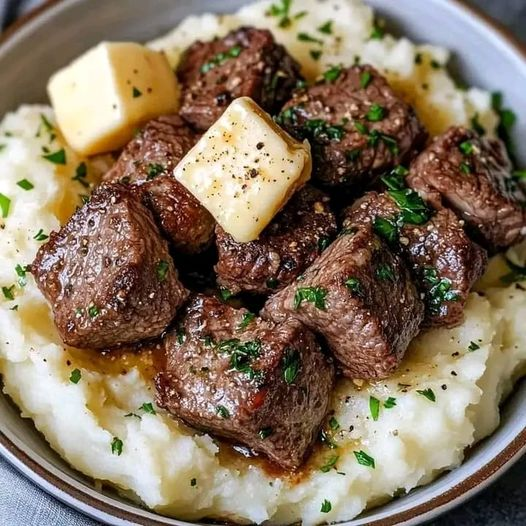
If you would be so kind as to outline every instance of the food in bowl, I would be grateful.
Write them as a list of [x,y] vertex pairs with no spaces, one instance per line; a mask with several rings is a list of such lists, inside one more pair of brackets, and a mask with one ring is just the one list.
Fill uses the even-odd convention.
[[[240,522],[315,523],[350,519],[365,509],[424,484],[462,462],[465,450],[498,426],[500,402],[524,371],[526,340],[520,325],[526,310],[522,240],[525,233],[522,181],[497,135],[501,105],[484,90],[458,88],[446,69],[447,51],[386,35],[368,7],[355,0],[308,1],[304,2],[256,3],[231,15],[190,17],[169,35],[148,45],[150,50],[163,50],[175,73],[173,109],[150,113],[150,104],[137,105],[132,127],[125,112],[117,127],[123,148],[113,152],[98,122],[91,137],[98,154],[87,157],[47,106],[24,106],[5,116],[0,126],[0,209],[3,220],[0,319],[3,337],[0,347],[4,389],[69,464],[96,480],[110,484],[160,513],[191,520],[208,518]],[[118,74],[125,84],[123,107],[151,94],[133,69]]]

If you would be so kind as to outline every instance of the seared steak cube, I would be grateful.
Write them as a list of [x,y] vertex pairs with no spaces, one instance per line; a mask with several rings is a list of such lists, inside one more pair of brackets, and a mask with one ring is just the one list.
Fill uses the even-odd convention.
[[219,256],[219,261],[215,268],[218,275],[219,284],[235,293],[243,290],[261,293],[269,293],[284,287],[291,282],[312,263],[335,236],[337,227],[335,218],[329,207],[329,198],[322,192],[310,186],[306,186],[294,195],[284,208],[265,229],[257,240],[246,243],[238,243],[220,227],[216,227],[216,240]]
[[345,212],[344,228],[351,228],[357,224],[372,224],[379,235],[384,237],[393,249],[400,253],[411,267],[419,289],[425,294],[426,316],[424,325],[452,327],[462,322],[464,306],[471,288],[484,271],[488,256],[483,248],[470,240],[464,230],[462,221],[451,211],[443,208],[433,213],[418,224],[405,220],[400,206],[387,193],[379,194],[371,191]]
[[324,80],[302,91],[297,91],[276,119],[290,134],[299,139],[307,139],[311,142],[314,159],[314,177],[325,185],[332,186],[344,185],[349,186],[372,182],[374,176],[410,158],[416,149],[423,145],[427,135],[412,108],[395,95],[385,79],[371,66],[354,66],[347,69],[335,67],[326,72]]
[[219,118],[231,101],[239,97],[248,96],[269,113],[277,112],[288,98],[300,77],[300,66],[287,52],[283,46],[277,44],[269,31],[250,27],[243,27],[229,33],[226,37],[206,42],[197,41],[184,53],[177,71],[178,78],[182,86],[182,106],[179,114],[198,130],[206,130]]
[[444,134],[435,138],[428,148],[417,157],[412,165],[406,182],[437,208],[442,204],[450,208],[465,221],[470,231],[477,240],[491,250],[503,249],[520,241],[526,234],[526,196],[511,175],[511,165],[503,143],[496,139],[481,137],[474,131],[461,127],[452,127]]
[[145,197],[145,201],[151,209],[157,222],[178,251],[191,254],[199,252],[208,246],[212,238],[215,223],[211,215],[172,175],[173,169],[197,141],[198,137],[178,115],[166,115],[150,121],[124,149],[115,165],[103,178],[107,181],[135,184]]
[[352,378],[375,379],[387,377],[397,368],[411,340],[418,332],[423,316],[424,308],[407,268],[400,257],[391,252],[386,244],[374,234],[369,224],[345,232],[315,261],[297,281],[269,298],[262,313],[264,317],[280,322],[288,318],[295,318],[324,337],[335,358],[339,361],[344,375]]
[[168,334],[164,341],[166,356],[166,368],[156,378],[158,394],[157,403],[178,418],[195,427],[246,445],[288,469],[296,469],[313,443],[328,410],[330,397],[334,382],[334,369],[321,352],[313,334],[295,319],[277,324],[257,318],[245,309],[236,310],[212,297],[197,295],[188,304],[179,329]]
[[177,309],[187,297],[187,292],[180,282],[166,243],[161,236],[149,211],[130,188],[119,184],[102,184],[93,194],[89,202],[79,209],[59,232],[53,232],[48,242],[40,248],[31,269],[40,289],[52,307],[57,328],[64,342],[72,346],[101,349],[159,336],[174,317]]

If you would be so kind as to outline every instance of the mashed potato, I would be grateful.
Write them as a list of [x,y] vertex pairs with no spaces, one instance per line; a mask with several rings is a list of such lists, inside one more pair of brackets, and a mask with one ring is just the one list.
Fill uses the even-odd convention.
[[[0,301],[0,365],[6,392],[64,458],[83,473],[129,491],[150,508],[185,519],[216,518],[242,521],[286,523],[302,520],[306,525],[353,518],[368,506],[432,480],[439,473],[462,463],[465,448],[492,432],[499,423],[499,404],[526,363],[526,335],[519,324],[526,318],[526,292],[513,285],[505,288],[498,277],[507,270],[498,257],[479,286],[486,294],[471,293],[464,324],[456,329],[428,331],[414,341],[400,370],[389,380],[370,384],[340,380],[332,401],[334,414],[326,426],[326,441],[318,448],[301,474],[283,479],[265,470],[260,462],[244,462],[224,453],[211,436],[196,433],[154,408],[154,390],[147,366],[115,359],[102,371],[79,350],[64,348],[53,325],[50,309],[25,269],[48,234],[66,220],[87,192],[87,182],[95,182],[107,165],[106,159],[84,160],[75,157],[56,134],[50,108],[27,105],[6,116],[0,126],[0,192],[10,205],[0,231],[0,286],[4,288]],[[244,7],[237,15],[191,17],[166,37],[151,44],[158,49],[165,49],[175,66],[182,50],[197,38],[208,39],[245,23],[269,28],[304,65],[309,77],[316,77],[328,64],[353,62],[355,56],[386,71],[397,90],[414,103],[426,126],[435,134],[454,123],[468,123],[475,113],[490,132],[497,120],[490,108],[489,94],[476,89],[458,90],[443,65],[449,53],[437,47],[416,46],[404,38],[369,39],[373,25],[373,12],[357,0],[307,1],[292,6],[292,12],[305,11],[287,30],[277,28],[278,18],[265,16],[269,2]],[[323,39],[323,45],[297,40],[299,31]],[[325,21],[332,21],[330,36],[316,29]],[[323,50],[318,61],[311,58],[311,49]],[[20,181],[30,181],[32,189],[21,188]]]

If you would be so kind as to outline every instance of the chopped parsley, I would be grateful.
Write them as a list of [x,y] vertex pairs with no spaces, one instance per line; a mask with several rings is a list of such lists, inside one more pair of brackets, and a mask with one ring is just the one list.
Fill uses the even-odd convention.
[[251,312],[247,312],[245,313],[244,313],[241,321],[238,325],[237,329],[241,331],[247,328],[248,325],[255,319],[255,315]]
[[87,310],[89,317],[93,319],[97,317],[100,313],[100,312],[99,308],[94,305],[90,305]]
[[195,487],[197,484],[197,480],[196,478],[192,478],[190,482],[191,487]]
[[135,413],[131,412],[124,415],[125,418],[132,417],[136,418],[140,420],[142,420],[142,417]]
[[323,33],[324,34],[328,34],[328,35],[332,34],[332,26],[333,22],[334,21],[330,20],[325,23],[317,28],[319,32]]
[[43,230],[41,229],[39,229],[39,230],[35,236],[32,238],[38,241],[43,241],[49,238],[49,236],[45,234]]
[[469,141],[463,141],[459,146],[459,150],[465,155],[470,155],[472,154],[474,149],[473,144]]
[[339,125],[332,125],[322,119],[311,119],[304,122],[302,131],[304,136],[303,138],[311,138],[315,140],[320,140],[324,141],[328,140],[341,141],[345,133],[343,126]]
[[398,165],[389,172],[388,174],[381,177],[382,182],[386,185],[388,189],[393,190],[401,190],[406,188],[405,177],[408,173],[408,171],[404,166]]
[[301,287],[296,290],[294,298],[294,309],[297,310],[301,305],[305,301],[313,303],[316,308],[322,310],[326,310],[326,300],[327,290],[321,287]]
[[462,162],[459,167],[460,171],[465,175],[468,175],[472,173],[472,168],[470,164],[466,162]]
[[139,409],[144,411],[146,413],[154,415],[156,414],[156,412],[151,402],[144,402]]
[[87,166],[85,162],[81,162],[76,168],[75,176],[71,178],[73,179],[72,180],[79,182],[82,186],[86,188],[89,187],[89,183],[84,179],[87,177]]
[[310,50],[309,53],[312,59],[317,61],[318,60],[319,60],[322,54],[322,51],[320,50]]
[[387,192],[389,196],[393,199],[401,210],[400,219],[403,223],[406,223],[420,225],[426,223],[431,217],[431,211],[416,191],[408,188],[398,190],[390,189]]
[[517,119],[516,114],[511,109],[503,107],[503,97],[501,92],[494,92],[492,95],[492,107],[499,117],[499,123],[497,129],[497,133],[499,137],[505,144],[511,159],[514,164],[515,162],[515,150],[512,137],[512,131]]
[[201,66],[200,71],[202,73],[206,73],[218,66],[223,64],[230,59],[238,57],[242,51],[243,47],[236,45],[229,49],[225,52],[221,52],[217,54],[213,57],[207,62]]
[[320,467],[320,471],[324,473],[328,472],[335,467],[339,459],[339,455],[334,455],[330,457],[329,457],[325,463],[325,464]]
[[419,390],[415,391],[420,395],[423,396],[427,399],[432,402],[436,402],[436,396],[433,390],[429,388],[428,388],[424,390]]
[[297,36],[298,40],[305,42],[309,42],[314,43],[321,45],[323,44],[323,41],[312,36],[307,33],[303,32],[299,32]]
[[384,38],[385,33],[384,29],[375,24],[372,30],[370,35],[370,39],[375,39],[380,40]]
[[344,282],[349,291],[354,295],[358,296],[362,296],[364,291],[361,283],[359,279],[353,277],[349,277]]
[[385,146],[389,150],[391,154],[398,155],[399,151],[397,142],[395,138],[387,134],[380,132],[376,129],[370,130],[362,123],[357,120],[354,124],[358,132],[368,138],[368,146],[372,147],[376,147],[381,141]]
[[284,28],[289,27],[291,23],[290,16],[290,9],[292,0],[280,0],[280,3],[272,4],[266,14],[270,16],[279,17],[280,19],[278,23],[278,27]]
[[282,359],[282,363],[283,377],[286,383],[290,385],[295,381],[299,373],[301,365],[301,361],[299,353],[297,350],[291,348],[287,348]]
[[77,384],[80,380],[82,376],[81,371],[77,368],[71,372],[69,379],[71,383]]
[[431,67],[434,69],[439,69],[443,66],[437,60],[433,59],[432,59],[430,63]]
[[18,263],[15,268],[15,271],[18,277],[18,283],[20,287],[24,287],[27,283],[27,276],[26,278],[27,269]]
[[11,204],[11,200],[6,196],[5,195],[0,193],[0,209],[2,216],[2,218],[7,218],[9,213]]
[[226,288],[220,288],[219,291],[220,298],[224,301],[226,301],[230,299],[230,298],[235,295],[228,289]]
[[384,401],[384,405],[383,403],[385,409],[390,409],[396,406],[396,398],[390,397],[388,399]]
[[358,451],[354,451],[354,454],[357,461],[360,465],[374,469],[375,469],[375,462],[374,458],[370,456],[362,450]]
[[443,303],[449,301],[457,301],[461,298],[457,291],[451,290],[452,284],[451,280],[448,278],[440,278],[436,269],[432,267],[425,267],[423,274],[424,281],[430,286],[426,294],[426,299],[427,305],[431,313],[435,315],[440,313],[440,310]]
[[510,270],[511,271],[500,278],[501,282],[508,285],[517,282],[526,281],[526,267],[518,265],[505,256],[505,261]]
[[113,437],[113,439],[111,445],[111,450],[112,454],[117,454],[115,455],[119,456],[122,454],[123,446],[123,441],[117,437]]
[[418,65],[422,64],[423,58],[423,57],[422,53],[419,52],[415,54],[414,63]]
[[216,345],[216,349],[221,353],[225,353],[230,355],[230,367],[234,370],[247,375],[250,380],[262,380],[262,375],[261,371],[257,371],[252,368],[251,364],[254,359],[260,356],[261,352],[261,341],[257,339],[243,342],[236,338],[227,340],[223,340]]
[[163,173],[165,171],[165,167],[161,164],[157,163],[149,163],[147,167],[147,180],[151,180]]
[[258,432],[259,437],[263,440],[269,437],[273,432],[272,428],[271,427],[267,427],[262,429]]
[[133,98],[137,98],[141,96],[142,96],[142,92],[136,87],[134,86],[132,90],[132,96]]
[[176,333],[176,337],[177,343],[181,345],[185,342],[186,338],[186,335],[184,329],[180,328],[181,329],[178,329]]
[[157,279],[161,282],[165,281],[169,270],[169,264],[167,261],[161,260],[156,264],[156,271]]
[[378,278],[383,281],[389,281],[394,282],[395,280],[395,276],[394,272],[393,267],[387,264],[381,264],[377,266],[375,273]]
[[14,292],[15,285],[10,285],[12,286],[8,287],[3,286],[2,288],[2,292],[5,298],[6,299],[12,301],[10,300],[14,300],[14,295],[13,290]]
[[330,501],[326,499],[322,502],[322,503],[320,511],[323,513],[329,513],[332,509],[332,505]]
[[216,408],[216,414],[221,417],[221,418],[226,419],[230,418],[230,414],[228,410],[225,406],[222,405],[218,405]]
[[363,71],[360,76],[360,86],[362,89],[366,89],[368,87],[372,80],[372,74],[368,71]]
[[342,70],[342,67],[338,65],[334,65],[336,66],[331,66],[328,70],[323,73],[323,78],[328,82],[333,82],[338,79],[341,74]]
[[328,247],[330,243],[330,239],[327,237],[321,237],[318,241],[318,248],[320,252],[322,252]]
[[22,179],[16,183],[18,186],[24,190],[28,191],[33,189],[35,187],[34,186],[31,182],[26,179]]
[[330,426],[331,430],[336,431],[340,428],[340,425],[337,419],[333,416],[332,416],[329,421],[329,428]]
[[471,341],[468,347],[468,351],[471,352],[473,352],[480,349],[480,345],[473,341]]
[[369,403],[369,407],[371,415],[374,421],[377,421],[379,417],[380,409],[380,402],[376,397],[372,396],[370,396]]
[[338,447],[337,445],[332,438],[325,430],[321,430],[319,438],[320,438],[320,441],[330,449],[337,449]]
[[390,244],[395,244],[398,240],[399,235],[398,230],[398,226],[393,220],[387,219],[377,216],[374,220],[373,224],[373,228],[376,233]]
[[512,174],[513,178],[520,180],[522,179],[526,180],[526,170],[515,170]]
[[61,149],[54,152],[45,154],[46,155],[42,155],[43,158],[55,164],[60,165],[65,165],[66,163],[66,154],[64,149]]
[[376,103],[373,103],[370,108],[366,115],[366,119],[370,122],[376,122],[380,121],[384,119],[386,113],[385,108]]

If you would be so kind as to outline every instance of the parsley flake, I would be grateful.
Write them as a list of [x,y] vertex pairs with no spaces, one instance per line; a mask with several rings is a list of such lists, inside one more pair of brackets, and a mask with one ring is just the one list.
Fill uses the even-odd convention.
[[329,457],[325,463],[325,464],[320,467],[320,471],[324,473],[328,472],[335,467],[339,459],[339,455],[334,455],[330,457]]
[[83,187],[88,188],[89,184],[85,179],[87,176],[87,166],[85,162],[81,162],[76,168],[75,174],[76,175],[72,177],[72,180],[79,182]]
[[270,436],[273,432],[272,428],[271,427],[267,427],[262,429],[258,432],[259,437],[263,440],[264,440]]
[[192,478],[190,482],[191,487],[195,487],[197,484],[197,480],[196,478]]
[[82,376],[81,371],[77,368],[71,372],[69,379],[70,381],[71,382],[75,384],[78,384]]
[[320,50],[310,50],[309,53],[312,59],[318,61],[322,55],[322,51]]
[[230,418],[230,414],[228,410],[225,406],[222,405],[218,405],[216,408],[216,414],[221,417],[221,418],[226,419]]
[[15,268],[15,271],[18,277],[18,283],[20,287],[24,287],[27,283],[27,276],[26,278],[27,269],[18,263]]
[[3,286],[2,288],[2,292],[5,298],[6,299],[12,301],[10,300],[14,300],[14,295],[13,290],[14,292],[15,285],[10,285],[12,286],[8,287]]
[[381,264],[377,266],[375,273],[378,278],[383,281],[389,281],[394,282],[395,280],[395,276],[394,272],[393,267],[387,264]]
[[369,403],[370,412],[372,417],[374,421],[377,421],[379,417],[380,409],[380,402],[376,397],[372,396],[370,396]]
[[33,238],[34,239],[38,241],[44,241],[49,238],[49,236],[45,234],[43,230],[41,228]]
[[45,159],[55,164],[60,165],[65,165],[66,163],[66,154],[64,149],[61,149],[54,152],[43,155],[41,156]]
[[237,329],[241,331],[247,328],[247,327],[255,318],[256,317],[254,313],[250,312],[245,312],[247,313],[244,313],[241,321],[238,325]]
[[344,282],[349,291],[354,295],[358,296],[362,296],[364,291],[361,283],[359,279],[353,277],[349,277]]
[[287,384],[293,384],[297,377],[299,373],[301,365],[301,361],[299,353],[297,350],[291,348],[287,348],[282,359],[282,365],[283,375],[284,379]]
[[337,431],[340,427],[340,425],[337,419],[334,416],[330,418],[329,423],[329,427],[332,429],[330,430]]
[[100,313],[100,312],[99,308],[94,305],[90,305],[87,310],[89,316],[93,319],[97,317]]
[[322,503],[320,511],[323,513],[329,513],[332,509],[332,505],[330,501],[326,499],[322,502]]
[[2,216],[2,218],[7,218],[9,213],[11,204],[11,200],[6,196],[5,195],[0,193],[0,209]]
[[201,66],[200,71],[203,74],[208,72],[216,67],[221,65],[230,59],[238,57],[241,53],[243,49],[240,45],[236,45],[227,50],[228,51],[218,53],[207,62]]
[[18,186],[24,190],[28,191],[33,189],[35,187],[34,186],[31,182],[26,179],[22,179],[16,183]]
[[372,74],[368,71],[363,71],[360,76],[360,86],[362,89],[366,89],[368,87],[372,80]]
[[375,462],[374,458],[370,456],[362,450],[358,451],[354,451],[354,454],[357,461],[360,465],[374,469],[375,469]]
[[399,232],[398,231],[398,227],[394,221],[389,219],[384,218],[377,216],[374,220],[373,224],[373,228],[376,233],[390,244],[393,245],[398,241]]
[[323,44],[323,41],[312,36],[307,33],[303,32],[299,32],[297,36],[298,40],[305,42],[309,42],[314,43],[321,45]]
[[144,402],[139,409],[144,411],[146,413],[154,415],[156,414],[156,412],[151,402]]
[[342,67],[338,65],[334,66],[331,66],[328,70],[323,73],[323,78],[328,82],[333,82],[338,79],[341,74],[342,70]]
[[471,341],[468,347],[468,351],[471,352],[473,352],[479,349],[480,349],[480,345],[473,341]]
[[123,446],[123,441],[117,437],[113,437],[113,439],[111,443],[111,450],[112,454],[119,456],[122,454]]
[[473,152],[474,148],[473,144],[469,141],[463,141],[459,146],[459,150],[465,155],[471,155]]
[[384,401],[384,405],[383,403],[385,409],[390,409],[396,406],[396,398],[390,397],[388,399]]
[[372,30],[370,35],[370,39],[375,39],[380,40],[384,38],[385,33],[384,29],[375,24]]
[[385,108],[376,103],[373,103],[370,108],[366,115],[366,119],[370,122],[376,122],[380,121],[384,119],[386,113]]
[[436,402],[436,396],[433,390],[429,388],[428,388],[424,390],[419,390],[415,391],[420,395],[423,396],[427,399],[432,402]]
[[439,314],[442,304],[449,301],[457,301],[461,298],[457,291],[451,290],[452,286],[452,283],[450,279],[445,277],[440,278],[436,269],[432,267],[425,267],[423,273],[424,280],[429,286],[426,296],[426,302],[429,309],[432,314]]
[[142,96],[142,92],[136,87],[133,87],[132,92],[132,96],[133,98],[137,98],[141,96]]
[[332,35],[332,26],[333,22],[334,21],[330,20],[325,23],[317,28],[319,32],[330,35],[331,33]]
[[302,304],[305,301],[313,303],[316,308],[322,310],[326,310],[326,302],[327,290],[321,287],[301,287],[296,290],[294,298],[294,309],[297,310]]
[[156,264],[156,271],[157,279],[161,282],[165,281],[169,270],[169,264],[167,261],[161,260]]
[[165,171],[165,167],[161,164],[157,163],[149,163],[147,167],[147,180],[151,180],[163,173]]

